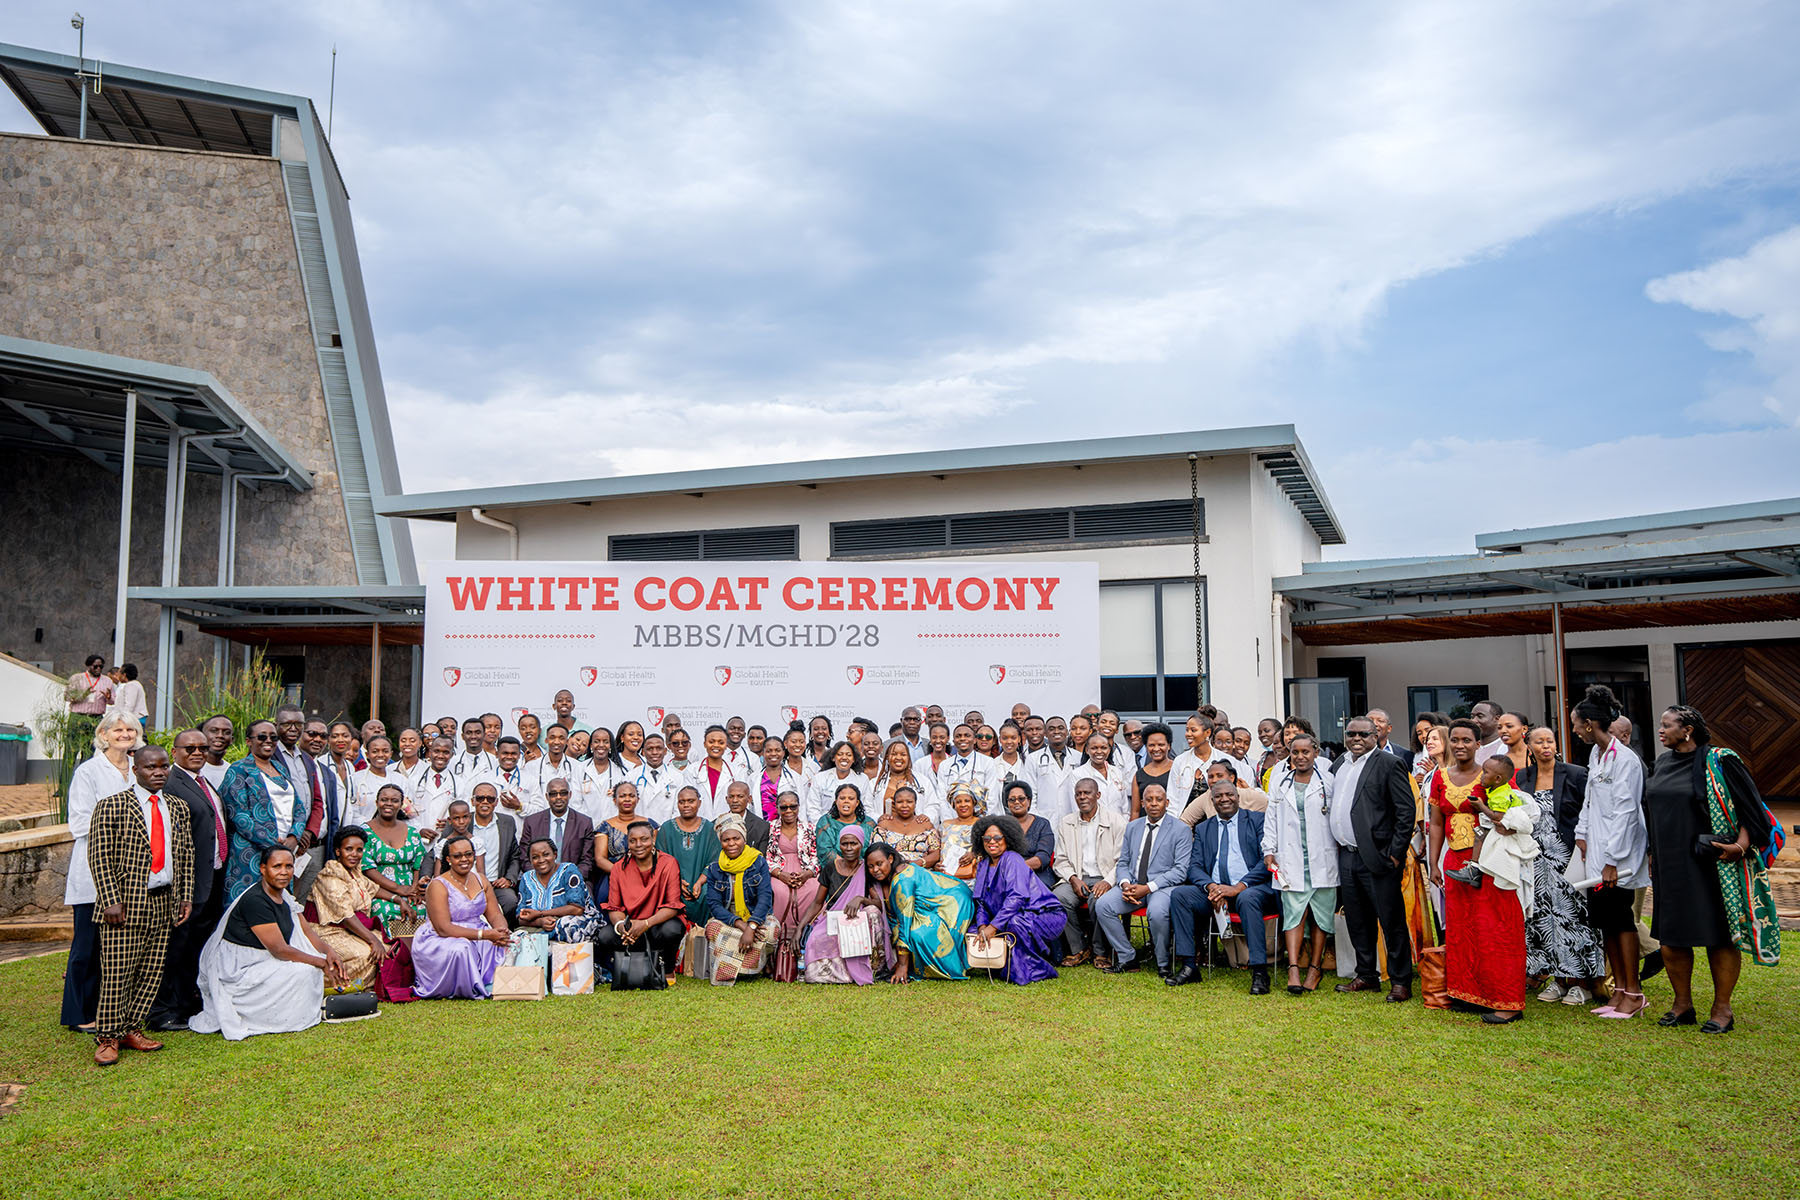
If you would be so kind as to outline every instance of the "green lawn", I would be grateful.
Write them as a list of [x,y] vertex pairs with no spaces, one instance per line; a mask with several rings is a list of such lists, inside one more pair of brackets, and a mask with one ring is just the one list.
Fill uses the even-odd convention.
[[[1143,974],[1111,979],[1086,969],[1026,990],[979,982],[857,989],[747,984],[725,991],[683,980],[673,992],[506,1003],[436,1002],[393,1008],[371,1021],[228,1045],[220,1039],[171,1034],[166,1050],[103,1071],[90,1065],[91,1043],[54,1026],[62,956],[0,965],[0,1080],[30,1085],[20,1109],[0,1121],[0,1197],[321,1195],[550,1198],[686,1195],[845,1197],[886,1196],[1529,1196],[1544,1199],[1800,1195],[1800,968],[1746,971],[1735,1033],[1717,1038],[1532,1002],[1525,1023],[1493,1029],[1465,1016],[1334,994],[1249,998],[1240,972],[1176,991]],[[1651,981],[1653,1011],[1666,1009],[1666,981]]]

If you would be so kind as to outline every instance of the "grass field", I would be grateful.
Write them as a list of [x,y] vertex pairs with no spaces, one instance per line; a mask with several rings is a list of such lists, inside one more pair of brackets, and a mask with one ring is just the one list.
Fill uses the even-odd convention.
[[[29,1084],[19,1109],[0,1121],[0,1196],[306,1196],[549,1198],[644,1196],[1397,1196],[1668,1197],[1800,1195],[1800,968],[1746,971],[1735,1033],[1718,1038],[1641,1021],[1609,1022],[1533,1000],[1526,1021],[1506,1028],[1363,996],[1248,997],[1243,974],[1221,971],[1208,983],[1168,990],[1150,975],[1103,978],[1088,968],[1026,990],[979,982],[860,989],[744,984],[728,991],[682,981],[672,993],[549,999],[535,1004],[440,1002],[390,1008],[375,1020],[228,1045],[218,1038],[168,1034],[168,1048],[103,1071],[90,1065],[91,1042],[54,1026],[62,955],[0,965],[0,1081]],[[1665,981],[1649,985],[1654,1013],[1668,1007]]]

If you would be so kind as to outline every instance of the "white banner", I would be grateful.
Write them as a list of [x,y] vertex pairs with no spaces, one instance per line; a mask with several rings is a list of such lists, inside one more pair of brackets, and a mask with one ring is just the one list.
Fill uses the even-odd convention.
[[635,718],[653,733],[672,712],[693,735],[733,714],[775,730],[779,722],[824,713],[840,731],[852,715],[872,718],[884,733],[907,705],[941,704],[952,720],[975,708],[997,724],[1021,700],[1035,713],[1068,715],[1099,699],[1098,568],[1094,562],[981,562],[940,560],[857,564],[804,562],[624,563],[466,561],[427,563],[423,709],[426,720],[499,713],[510,733],[527,711],[549,722],[552,699],[561,688],[572,692],[580,722],[611,728]]

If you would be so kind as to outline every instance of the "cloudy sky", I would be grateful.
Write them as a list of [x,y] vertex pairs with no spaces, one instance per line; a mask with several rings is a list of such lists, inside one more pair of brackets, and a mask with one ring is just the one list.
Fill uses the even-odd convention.
[[[257,5],[85,0],[89,52],[109,60],[313,96],[325,108],[332,44],[339,50],[333,145],[350,189],[407,490],[1279,421],[1297,424],[1358,556],[1458,552],[1478,530],[1800,494],[1800,90],[1792,85],[1800,9],[1784,3],[1213,4],[933,3],[355,3]],[[0,39],[72,52],[68,0],[11,0]],[[7,95],[0,128],[36,129]]]

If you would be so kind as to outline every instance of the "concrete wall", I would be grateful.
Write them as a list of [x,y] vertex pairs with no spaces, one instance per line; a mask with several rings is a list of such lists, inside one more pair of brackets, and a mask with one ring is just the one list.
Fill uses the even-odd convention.
[[[609,535],[798,524],[802,560],[829,560],[829,526],[835,521],[1188,498],[1191,487],[1185,459],[1158,461],[1065,466],[821,484],[815,489],[791,485],[691,495],[681,494],[493,511],[494,516],[518,524],[520,559],[594,561],[606,559]],[[1206,540],[1201,547],[1201,568],[1208,586],[1208,647],[1211,697],[1235,715],[1272,704],[1281,691],[1282,669],[1279,655],[1272,652],[1271,579],[1319,558],[1318,538],[1269,475],[1248,455],[1204,459],[1199,465],[1199,488],[1205,503]],[[1174,544],[1010,553],[982,550],[967,555],[987,562],[1020,558],[1098,562],[1102,581],[1193,577],[1193,547],[1185,540]],[[473,522],[464,513],[457,524],[457,557],[461,560],[506,558],[507,534]]]
[[[240,502],[237,584],[354,584],[355,573],[279,164],[271,159],[0,133],[0,333],[204,370],[218,378],[315,476],[312,491],[244,488]],[[0,509],[9,517],[8,589],[0,595],[0,647],[72,674],[89,651],[111,655],[112,589],[117,550],[118,480],[83,458],[44,457],[0,450]],[[189,474],[181,582],[216,583],[218,481]],[[159,583],[164,473],[139,469],[135,488],[131,583]],[[127,654],[154,688],[155,609],[138,604],[127,621]],[[211,663],[210,641],[187,631],[180,670]]]
[[74,837],[66,824],[0,834],[0,918],[39,916],[61,911]]

